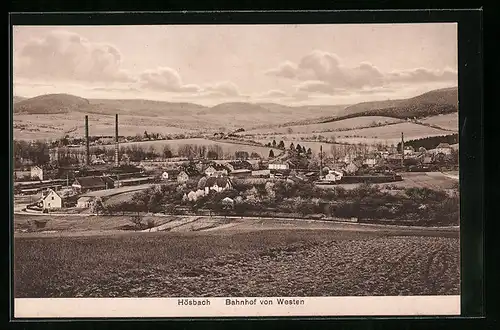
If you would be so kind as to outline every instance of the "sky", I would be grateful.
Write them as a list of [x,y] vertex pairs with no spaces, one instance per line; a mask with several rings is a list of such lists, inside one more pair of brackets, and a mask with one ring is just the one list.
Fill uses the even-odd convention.
[[340,24],[318,25],[162,25],[140,26],[15,26],[13,30],[13,81],[14,95],[28,97],[52,93],[66,93],[88,98],[149,99],[176,102],[191,102],[206,105],[213,105],[225,102],[273,102],[289,105],[312,104],[350,104],[368,101],[412,97],[434,89],[457,86],[457,25],[453,23],[424,23],[420,24]]

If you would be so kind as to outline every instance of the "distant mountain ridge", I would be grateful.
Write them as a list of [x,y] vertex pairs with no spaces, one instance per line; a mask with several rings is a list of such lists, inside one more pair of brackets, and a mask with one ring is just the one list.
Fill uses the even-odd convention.
[[401,119],[416,118],[420,118],[443,114],[458,112],[458,87],[452,87],[450,88],[437,89],[408,99],[367,102],[357,104],[347,107],[337,116],[321,121],[323,123],[364,116],[383,116]]
[[111,115],[115,114],[142,117],[157,117],[168,118],[174,126],[186,128],[195,127],[202,128],[209,127],[218,129],[246,127],[245,129],[272,126],[278,126],[303,125],[328,122],[362,116],[385,116],[403,119],[415,117],[419,118],[433,115],[450,113],[458,111],[458,87],[435,90],[407,99],[358,103],[353,105],[312,105],[290,106],[274,103],[262,103],[234,102],[222,103],[211,107],[187,102],[171,102],[140,99],[88,99],[68,94],[48,94],[30,98],[16,98],[13,106],[15,114],[50,114],[83,113],[103,115]]

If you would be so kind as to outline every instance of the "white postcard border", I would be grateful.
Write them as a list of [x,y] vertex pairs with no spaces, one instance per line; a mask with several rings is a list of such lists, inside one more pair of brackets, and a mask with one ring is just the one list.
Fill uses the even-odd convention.
[[[380,296],[358,297],[221,297],[176,298],[14,298],[14,318],[145,318],[164,317],[254,317],[277,316],[425,316],[460,316],[460,296],[456,295],[451,296]],[[278,304],[278,299],[286,300],[294,304]],[[244,304],[227,304],[236,300]],[[265,300],[272,301],[272,304],[263,304]]]

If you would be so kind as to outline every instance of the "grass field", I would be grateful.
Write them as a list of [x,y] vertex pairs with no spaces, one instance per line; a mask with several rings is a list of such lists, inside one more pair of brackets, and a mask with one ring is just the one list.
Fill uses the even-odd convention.
[[80,196],[109,197],[116,195],[119,195],[124,193],[133,192],[137,192],[137,191],[146,189],[154,185],[155,184],[141,184],[143,185],[127,186],[116,188],[103,190],[99,190],[85,193]]
[[452,113],[450,114],[440,115],[427,118],[421,121],[423,122],[450,130],[458,131],[459,121],[458,113]]
[[[14,124],[14,139],[44,139],[60,138],[66,134],[77,137],[83,137],[85,133],[84,128],[84,113],[69,113],[67,114],[41,114],[37,115],[15,114],[13,118]],[[120,135],[131,135],[142,134],[146,131],[155,133],[170,134],[179,134],[192,132],[192,130],[177,127],[173,127],[171,123],[167,117],[146,117],[121,115],[119,118],[119,131]],[[115,117],[112,115],[89,114],[89,135],[105,135],[114,136]]]
[[176,233],[134,233],[116,236],[40,238],[14,238],[14,261],[15,297],[163,297],[216,296],[334,296],[459,294],[459,238],[429,237],[400,237],[368,232],[309,231],[293,230],[271,230],[258,232]]
[[[455,189],[458,180],[453,178],[459,174],[451,174],[447,175],[437,172],[431,172],[427,173],[423,172],[416,172],[412,173],[406,172],[404,173],[400,173],[403,179],[402,181],[388,182],[390,183],[375,184],[383,189],[386,188],[395,187],[400,189],[413,188],[427,188],[435,190],[442,190]],[[358,183],[352,184],[321,185],[317,186],[326,189],[332,189],[336,187],[341,187],[345,189],[354,189],[362,185]]]
[[320,135],[326,138],[334,138],[338,142],[343,142],[353,144],[364,143],[368,144],[385,143],[399,143],[403,132],[406,139],[414,139],[431,136],[448,135],[450,132],[422,125],[406,122],[390,125],[358,129],[354,129],[346,131],[332,132],[326,132],[313,134],[309,133],[275,134],[271,134],[266,137],[255,138],[257,141],[266,143],[274,139],[278,140],[284,140],[286,145],[292,142],[296,143],[297,141],[313,139],[314,135],[318,136]]
[[[121,147],[137,145],[147,150],[151,146],[153,146],[157,152],[162,153],[164,145],[168,145],[176,153],[179,146],[188,144],[208,147],[212,145],[219,145],[226,154],[233,156],[236,151],[245,151],[249,153],[253,152],[258,153],[261,157],[266,158],[268,157],[270,148],[268,147],[248,145],[247,144],[216,141],[200,138],[192,138],[188,139],[163,140],[153,141],[121,143]],[[104,148],[114,148],[114,145],[105,145]],[[276,153],[278,149],[275,149],[275,155]],[[80,148],[83,150],[83,146]]]
[[260,128],[240,133],[241,135],[258,134],[284,134],[303,133],[308,134],[318,132],[322,132],[330,130],[349,129],[349,130],[361,127],[365,127],[374,123],[381,124],[394,123],[401,122],[402,120],[390,117],[376,116],[366,116],[364,117],[357,117],[334,122],[315,124],[293,126],[272,128]]

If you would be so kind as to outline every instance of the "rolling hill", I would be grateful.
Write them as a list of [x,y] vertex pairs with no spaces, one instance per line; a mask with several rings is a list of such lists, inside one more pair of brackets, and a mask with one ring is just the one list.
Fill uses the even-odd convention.
[[416,118],[421,118],[458,112],[458,87],[452,87],[431,91],[409,99],[388,101],[368,102],[358,104],[351,106],[345,108],[340,115],[327,119],[322,123],[357,117],[366,116],[383,116],[401,119]]
[[13,103],[16,103],[22,101],[26,99],[25,97],[17,96],[14,95],[13,98]]
[[14,113],[39,114],[43,114],[66,113],[74,111],[84,111],[90,107],[90,102],[86,99],[72,95],[66,94],[47,94],[19,101],[14,104]]

